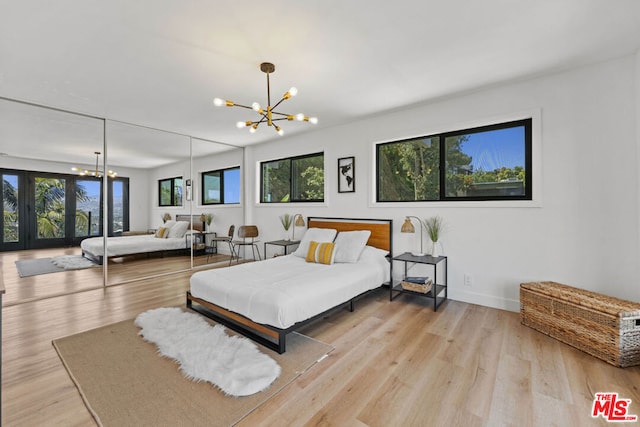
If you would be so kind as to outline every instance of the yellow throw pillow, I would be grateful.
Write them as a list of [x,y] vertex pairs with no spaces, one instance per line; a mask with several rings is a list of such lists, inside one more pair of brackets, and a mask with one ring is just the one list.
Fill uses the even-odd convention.
[[161,227],[156,231],[155,236],[155,237],[160,238],[165,238],[169,229],[165,227]]
[[334,260],[334,248],[335,246],[333,242],[319,242],[311,241],[309,247],[306,258],[306,261],[309,262],[319,263],[328,265],[333,264]]
[[306,262],[315,262],[315,256],[317,248],[319,244],[318,242],[314,241],[310,241],[309,243],[309,247],[306,256]]

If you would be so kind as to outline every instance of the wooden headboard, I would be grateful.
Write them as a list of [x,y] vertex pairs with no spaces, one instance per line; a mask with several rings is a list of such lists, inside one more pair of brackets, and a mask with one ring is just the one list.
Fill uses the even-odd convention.
[[200,219],[200,215],[180,215],[176,214],[176,221],[185,221],[190,223],[190,229],[198,231],[205,231],[205,223]]
[[308,217],[307,224],[307,228],[332,228],[338,231],[371,230],[371,235],[366,245],[368,245],[385,250],[392,253],[392,220],[388,219],[370,219],[318,217]]

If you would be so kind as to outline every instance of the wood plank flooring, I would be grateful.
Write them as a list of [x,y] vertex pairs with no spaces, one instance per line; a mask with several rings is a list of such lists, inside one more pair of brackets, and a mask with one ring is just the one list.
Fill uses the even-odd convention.
[[[357,301],[355,312],[340,311],[305,327],[301,332],[335,346],[332,353],[243,420],[241,426],[305,425],[342,426],[571,426],[608,425],[602,418],[592,420],[590,413],[595,391],[614,391],[624,398],[633,400],[629,412],[640,415],[640,367],[622,369],[616,368],[521,325],[518,314],[449,300],[435,314],[425,299],[404,295],[389,303],[388,291],[381,290]],[[96,426],[51,344],[53,339],[134,317],[144,310],[164,306],[183,305],[191,271],[99,289],[9,306],[3,309],[2,421],[4,426]]]
[[[80,247],[73,248],[27,250],[0,253],[0,283],[4,285],[6,290],[3,300],[5,306],[23,302],[102,287],[104,276],[102,266],[97,266],[92,268],[26,277],[20,277],[15,265],[16,261],[52,257],[66,255],[81,255]],[[179,271],[185,271],[191,269],[191,258],[187,255],[174,255],[162,256],[156,255],[140,255],[117,258],[110,260],[107,267],[107,284],[113,285]],[[229,255],[219,254],[209,256],[205,255],[194,257],[193,264],[196,268],[207,268],[229,259]]]

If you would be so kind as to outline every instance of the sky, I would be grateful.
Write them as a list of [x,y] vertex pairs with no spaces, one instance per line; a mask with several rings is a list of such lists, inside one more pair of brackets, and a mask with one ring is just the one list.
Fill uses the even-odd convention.
[[472,134],[469,134],[469,138],[462,146],[462,151],[466,154],[472,157],[472,164],[474,172],[480,169],[486,171],[490,171],[502,167],[512,168],[516,166],[524,167],[525,154],[524,135],[524,127],[519,127],[502,129]]

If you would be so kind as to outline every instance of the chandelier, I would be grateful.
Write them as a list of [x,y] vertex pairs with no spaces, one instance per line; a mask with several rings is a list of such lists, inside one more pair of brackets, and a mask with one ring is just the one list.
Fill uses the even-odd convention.
[[[93,153],[97,156],[96,157],[95,169],[91,170],[83,168],[73,167],[72,170],[79,173],[79,175],[84,176],[91,176],[99,178],[104,175],[103,171],[99,169],[99,155],[102,153],[97,151]],[[115,178],[118,173],[111,170],[107,170],[107,176],[111,178]]]
[[219,98],[215,98],[213,102],[215,106],[240,107],[256,111],[261,117],[257,120],[240,121],[235,125],[239,128],[248,127],[251,133],[256,132],[260,124],[265,123],[269,126],[273,126],[277,133],[282,136],[284,132],[281,127],[273,122],[285,120],[290,121],[296,120],[309,122],[316,125],[319,120],[315,117],[309,117],[301,113],[294,115],[279,112],[275,110],[282,102],[296,95],[298,90],[294,87],[290,88],[275,105],[271,106],[270,88],[269,75],[275,71],[275,66],[271,63],[265,62],[260,64],[260,70],[267,74],[267,105],[266,110],[256,101],[250,106],[238,104],[228,100],[223,100]]

